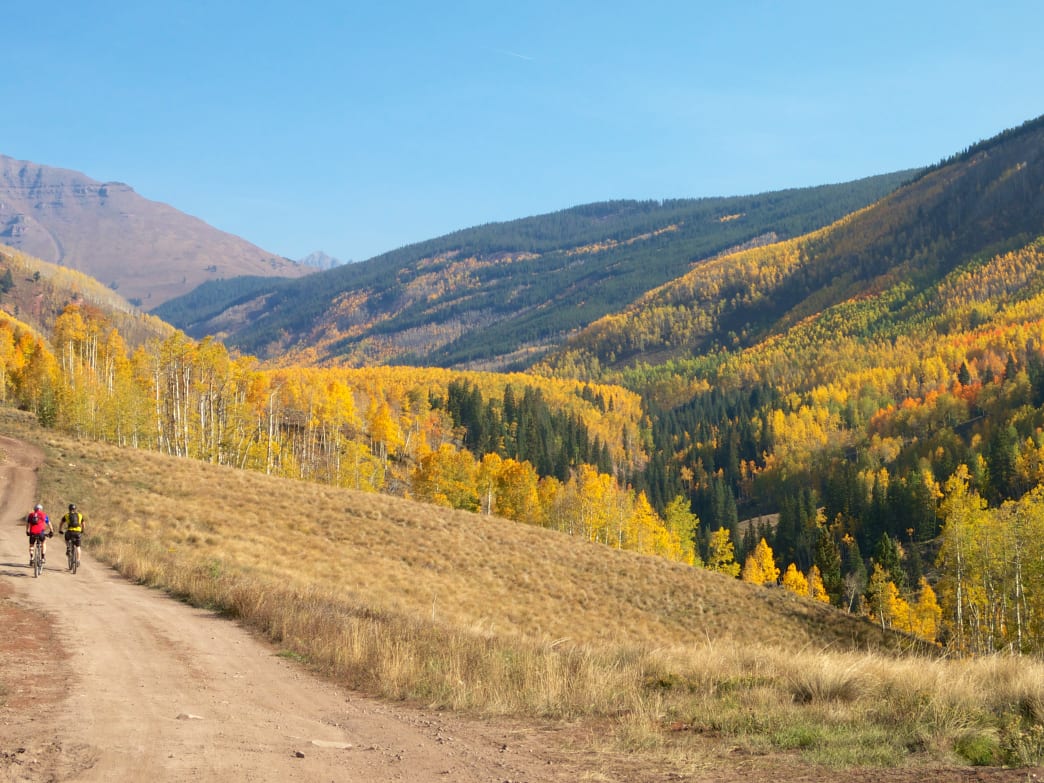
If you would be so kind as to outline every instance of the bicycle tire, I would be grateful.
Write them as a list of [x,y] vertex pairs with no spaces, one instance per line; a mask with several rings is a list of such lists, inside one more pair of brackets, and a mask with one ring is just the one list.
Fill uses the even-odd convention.
[[38,539],[34,544],[34,578],[39,577],[43,569],[43,563],[42,544]]
[[75,573],[76,568],[75,547],[70,540],[67,544],[67,558],[68,570],[73,573]]

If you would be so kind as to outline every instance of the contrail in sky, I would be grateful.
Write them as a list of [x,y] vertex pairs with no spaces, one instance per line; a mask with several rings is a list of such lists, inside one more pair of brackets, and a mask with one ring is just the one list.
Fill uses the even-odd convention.
[[494,49],[493,51],[504,55],[528,61],[534,61],[535,58],[523,54],[508,50],[502,49]]

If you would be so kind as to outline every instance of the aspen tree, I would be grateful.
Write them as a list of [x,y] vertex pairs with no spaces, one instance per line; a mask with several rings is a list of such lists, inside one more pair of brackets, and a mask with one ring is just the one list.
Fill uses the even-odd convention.
[[753,552],[747,556],[741,575],[742,580],[756,584],[765,585],[772,585],[776,584],[780,574],[780,570],[775,564],[772,550],[763,537],[755,547]]
[[941,576],[938,584],[940,597],[948,623],[952,629],[956,647],[960,650],[967,649],[969,594],[969,552],[975,531],[983,522],[986,512],[986,503],[977,493],[969,488],[970,478],[967,466],[962,463],[944,485],[944,497],[940,505],[940,512],[944,520],[941,536],[941,545],[936,561],[941,570]]
[[807,578],[811,597],[815,600],[826,603],[831,603],[831,597],[827,590],[819,569],[816,565],[812,565]]
[[783,588],[800,596],[807,597],[811,595],[809,581],[798,569],[795,563],[790,563],[783,575],[782,580],[782,584]]
[[679,551],[679,560],[690,565],[702,566],[702,562],[697,553],[695,544],[698,533],[700,521],[696,514],[692,513],[689,501],[683,495],[677,495],[667,506],[665,510],[665,526],[677,543]]
[[735,561],[734,546],[728,528],[722,527],[712,533],[710,538],[707,565],[707,569],[734,577],[739,575],[741,568],[740,564]]
[[504,459],[496,479],[496,500],[497,512],[510,519],[531,524],[540,524],[540,499],[538,489],[539,479],[533,466],[527,462],[520,462],[510,458]]

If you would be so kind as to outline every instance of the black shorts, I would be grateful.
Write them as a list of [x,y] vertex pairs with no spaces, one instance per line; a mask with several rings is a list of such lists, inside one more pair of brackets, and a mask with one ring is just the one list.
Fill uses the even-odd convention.
[[66,542],[70,542],[77,546],[81,546],[81,538],[82,532],[65,531],[64,535]]
[[42,544],[47,537],[46,531],[41,533],[29,533],[29,545],[33,546],[38,539]]

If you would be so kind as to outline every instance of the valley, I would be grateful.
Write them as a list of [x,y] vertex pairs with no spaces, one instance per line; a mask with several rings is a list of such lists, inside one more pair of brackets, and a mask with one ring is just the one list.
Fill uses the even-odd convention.
[[[89,546],[92,574],[111,566],[111,582],[197,607],[186,618],[140,615],[140,626],[240,624],[284,671],[257,669],[242,679],[319,678],[367,700],[451,713],[476,763],[459,774],[485,776],[499,763],[484,745],[511,724],[531,766],[513,768],[523,780],[575,773],[700,780],[784,770],[788,777],[929,774],[959,780],[1035,769],[1044,757],[1040,661],[1044,635],[1044,120],[1037,118],[925,169],[841,186],[729,200],[610,202],[458,233],[362,262],[293,278],[212,280],[154,311],[199,331],[188,335],[75,269],[0,247],[0,416],[14,467],[37,466],[38,494],[54,509],[71,497],[100,513]],[[11,554],[11,622],[25,626],[33,604]],[[200,640],[164,666],[175,669],[235,652]],[[60,775],[127,764],[87,748]],[[114,642],[151,656],[179,634]],[[80,624],[37,642],[69,646],[91,630]],[[108,602],[134,601],[91,577],[80,580]],[[219,705],[257,696],[237,689],[220,695]],[[536,726],[556,737],[542,757]],[[70,707],[43,688],[55,710]],[[90,683],[115,676],[98,668]]]

